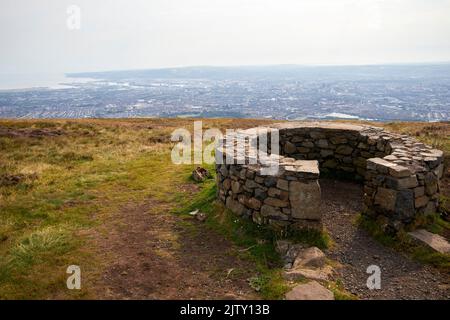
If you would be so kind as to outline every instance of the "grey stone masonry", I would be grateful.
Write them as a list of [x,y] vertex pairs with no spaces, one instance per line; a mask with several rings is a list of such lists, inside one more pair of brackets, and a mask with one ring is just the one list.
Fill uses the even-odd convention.
[[[246,136],[249,142],[244,149],[229,153],[226,148],[217,154],[224,159],[224,164],[216,164],[218,191],[218,197],[230,209],[237,214],[250,217],[258,224],[266,223],[282,226],[293,224],[304,225],[321,224],[319,172],[327,174],[342,174],[363,182],[364,186],[364,214],[375,217],[382,216],[386,218],[390,225],[397,229],[413,221],[416,215],[434,213],[439,205],[439,182],[443,172],[443,152],[426,145],[409,136],[388,132],[378,127],[327,122],[289,122],[271,125],[269,129],[279,131],[279,170],[272,175],[263,174],[263,165],[255,160],[257,154],[255,150],[256,142],[260,137],[256,128],[240,131],[236,138]],[[234,141],[229,145],[237,145]]]

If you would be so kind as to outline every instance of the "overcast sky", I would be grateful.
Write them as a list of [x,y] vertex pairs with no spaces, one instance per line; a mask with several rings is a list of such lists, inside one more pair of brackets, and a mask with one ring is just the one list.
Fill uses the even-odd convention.
[[[0,73],[70,72],[112,70],[197,65],[321,64],[362,64],[408,62],[450,61],[450,0],[196,0],[0,0]],[[70,30],[67,25],[69,5],[77,5],[81,10],[80,30]]]

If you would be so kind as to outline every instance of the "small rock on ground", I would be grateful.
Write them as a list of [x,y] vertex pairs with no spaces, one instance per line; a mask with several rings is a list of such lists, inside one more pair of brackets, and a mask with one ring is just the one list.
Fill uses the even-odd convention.
[[334,300],[334,296],[332,292],[321,285],[317,281],[312,281],[305,284],[300,284],[295,287],[285,295],[286,300]]
[[284,272],[283,276],[286,280],[293,281],[298,280],[302,278],[306,278],[311,280],[326,281],[330,278],[333,273],[333,270],[331,266],[324,266],[326,267],[316,269],[300,268],[289,270]]
[[423,229],[419,229],[409,233],[409,235],[427,245],[436,251],[443,254],[448,253],[450,253],[450,243],[443,237],[437,234],[435,234]]
[[315,267],[319,268],[324,266],[326,261],[325,260],[325,255],[319,248],[315,247],[311,247],[300,251],[298,253],[293,264],[293,268],[302,267]]

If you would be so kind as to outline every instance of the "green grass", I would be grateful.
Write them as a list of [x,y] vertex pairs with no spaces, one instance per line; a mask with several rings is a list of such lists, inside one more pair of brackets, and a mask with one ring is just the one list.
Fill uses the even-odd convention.
[[[96,261],[96,245],[89,237],[90,230],[98,230],[116,212],[129,203],[140,203],[152,198],[172,206],[180,201],[189,201],[190,195],[178,187],[184,184],[190,184],[188,177],[193,167],[187,166],[174,166],[170,160],[170,134],[175,128],[184,127],[190,129],[192,122],[188,119],[179,119],[91,120],[34,120],[30,121],[0,120],[0,126],[11,129],[13,136],[0,136],[0,298],[14,299],[35,298],[63,298],[96,297],[84,286],[79,294],[65,289],[65,270],[69,264],[81,265],[84,279],[95,278],[102,270],[108,261]],[[218,127],[242,127],[238,120],[207,120],[205,126]],[[37,129],[45,131],[41,137],[31,137],[26,134]],[[10,184],[9,177],[20,177],[19,182]],[[248,126],[256,125],[259,121],[248,121]],[[55,132],[61,133],[57,135],[45,135],[45,132]]]
[[[155,207],[155,213],[166,208],[177,208],[174,213],[183,214],[198,209],[208,214],[206,226],[220,233],[240,248],[236,253],[256,263],[255,275],[249,282],[256,287],[263,298],[280,298],[288,288],[282,278],[281,261],[274,249],[274,242],[282,237],[322,248],[328,247],[332,244],[327,234],[310,231],[280,233],[247,220],[238,218],[217,202],[213,178],[203,183],[195,183],[189,177],[194,166],[176,166],[170,162],[170,133],[176,128],[192,129],[192,119],[150,119],[106,120],[0,120],[0,126],[13,130],[17,135],[0,137],[0,298],[18,299],[35,298],[96,298],[91,291],[85,287],[78,294],[65,289],[66,267],[71,264],[90,267],[82,273],[85,278],[94,277],[101,273],[107,261],[97,261],[96,245],[89,237],[90,230],[99,230],[111,216],[125,205],[131,203],[139,204],[150,198],[155,199],[166,205],[161,208]],[[385,125],[391,130],[415,135],[419,139],[445,151],[448,164],[450,151],[450,126],[442,124],[391,123]],[[246,119],[204,119],[204,128],[249,128],[266,122]],[[437,265],[444,265],[443,257],[424,251],[416,250],[417,259],[427,260]],[[427,227],[443,233],[447,227],[442,220],[436,220]],[[29,137],[26,133],[36,129],[61,134]],[[199,193],[193,196],[196,191],[186,191],[180,187],[194,184],[199,188]],[[12,184],[8,182],[11,176],[19,176],[19,181]],[[449,196],[443,193],[444,205]],[[339,285],[334,295],[340,295]]]
[[186,214],[197,209],[207,214],[206,226],[221,234],[226,238],[230,240],[241,249],[236,254],[243,258],[253,261],[256,265],[256,275],[248,280],[250,285],[265,299],[281,299],[288,288],[284,282],[281,275],[282,261],[275,249],[273,242],[275,238],[273,231],[266,227],[258,225],[247,219],[239,218],[216,201],[216,189],[214,180],[212,179],[202,183],[202,188],[192,201],[187,202],[183,208],[174,211],[178,214]]
[[223,206],[216,198],[216,189],[215,180],[211,178],[200,184],[201,189],[192,200],[186,202],[181,208],[174,211],[177,214],[188,214],[194,210],[198,210],[207,214],[206,225],[213,230],[221,234],[243,250],[238,253],[241,257],[253,261],[256,265],[256,275],[248,279],[250,286],[254,288],[264,299],[281,299],[290,287],[282,277],[283,269],[283,263],[281,258],[275,249],[275,243],[279,238],[288,239],[296,243],[302,243],[311,246],[315,246],[325,249],[330,245],[330,239],[327,234],[314,230],[299,230],[280,233],[280,232],[266,225],[259,225],[247,218],[242,218],[237,216]]

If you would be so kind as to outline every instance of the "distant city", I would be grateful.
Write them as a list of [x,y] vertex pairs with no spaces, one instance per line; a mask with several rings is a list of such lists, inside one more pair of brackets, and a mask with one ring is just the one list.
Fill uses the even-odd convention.
[[142,117],[223,117],[285,119],[293,120],[310,119],[361,119],[379,121],[450,121],[450,64],[418,64],[414,65],[341,66],[319,66],[313,67],[292,65],[251,67],[198,67],[68,74],[64,82],[55,86],[7,90],[0,90],[0,118],[119,118]]

